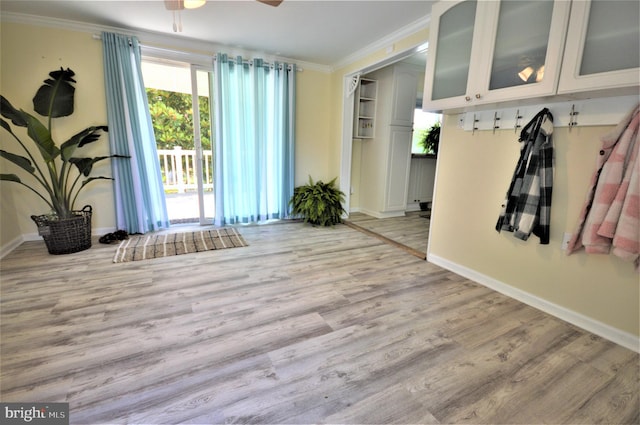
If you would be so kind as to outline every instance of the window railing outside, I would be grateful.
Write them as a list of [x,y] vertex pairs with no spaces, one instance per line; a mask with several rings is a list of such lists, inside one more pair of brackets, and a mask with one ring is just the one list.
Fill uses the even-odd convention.
[[[197,190],[196,163],[197,159],[195,150],[184,150],[177,145],[173,150],[158,150],[159,161],[165,193],[177,192],[178,193],[184,193],[191,190]],[[202,170],[204,191],[213,191],[212,151],[203,151],[203,163]]]

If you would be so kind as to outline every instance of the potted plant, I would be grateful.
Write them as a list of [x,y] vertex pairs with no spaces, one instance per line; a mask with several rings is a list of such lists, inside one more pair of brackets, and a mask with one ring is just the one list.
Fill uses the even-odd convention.
[[304,221],[316,225],[328,226],[341,223],[341,216],[344,211],[342,204],[344,201],[344,193],[339,190],[335,185],[336,178],[325,184],[321,179],[314,183],[309,175],[309,183],[299,187],[294,188],[294,194],[290,201],[293,216],[302,216]]
[[437,155],[438,151],[439,144],[440,130],[441,127],[439,122],[435,122],[424,134],[424,136],[419,142],[419,146],[423,148],[423,149],[426,154],[430,154]]
[[89,127],[74,135],[58,147],[52,138],[52,118],[64,117],[72,114],[74,110],[74,73],[70,68],[49,72],[50,78],[46,79],[33,98],[34,111],[48,118],[47,126],[40,122],[38,118],[24,111],[14,108],[4,96],[0,96],[0,114],[15,126],[26,128],[26,133],[38,149],[41,158],[37,160],[20,137],[14,132],[7,121],[0,119],[0,125],[12,136],[26,156],[13,153],[0,149],[0,156],[22,169],[29,177],[29,181],[24,181],[15,174],[0,174],[0,181],[7,181],[16,183],[26,187],[46,202],[51,210],[49,214],[31,217],[38,226],[39,233],[44,239],[50,254],[64,254],[83,250],[91,247],[91,207],[87,206],[80,211],[73,210],[79,193],[90,183],[96,180],[112,178],[102,176],[90,177],[94,163],[122,155],[114,155],[94,157],[74,157],[77,149],[99,140],[102,132],[106,132],[109,128],[104,125]]

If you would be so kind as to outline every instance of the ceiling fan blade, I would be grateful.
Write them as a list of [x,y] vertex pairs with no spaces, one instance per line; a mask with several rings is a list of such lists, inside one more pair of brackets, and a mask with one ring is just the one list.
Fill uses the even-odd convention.
[[256,0],[258,1],[265,4],[276,7],[281,4],[283,0]]

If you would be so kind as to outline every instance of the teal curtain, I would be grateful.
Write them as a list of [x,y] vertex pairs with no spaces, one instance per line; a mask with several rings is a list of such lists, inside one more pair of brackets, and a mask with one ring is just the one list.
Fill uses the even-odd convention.
[[169,223],[163,186],[154,133],[141,71],[141,62],[140,47],[137,38],[111,33],[103,32],[102,36],[110,147],[112,154],[127,155],[131,157],[129,161],[112,161],[115,195],[117,228],[126,230],[130,233],[142,233],[168,227]]
[[241,56],[231,60],[226,54],[218,53],[216,59],[215,71],[216,87],[216,110],[215,180],[216,215],[215,220],[217,225],[254,222],[288,217],[290,213],[289,200],[293,194],[294,182],[295,89],[295,64],[280,63],[266,64],[260,59],[244,62]]

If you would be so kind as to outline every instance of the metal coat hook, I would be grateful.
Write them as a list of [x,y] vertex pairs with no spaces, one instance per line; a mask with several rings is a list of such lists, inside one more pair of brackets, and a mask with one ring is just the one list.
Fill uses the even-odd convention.
[[519,122],[523,117],[519,112],[519,108],[516,112],[515,119],[514,129],[514,133],[517,133],[519,127],[520,129],[522,126]]
[[476,123],[479,121],[476,117],[476,114],[473,115],[472,131],[472,135],[474,134],[477,129],[478,131],[478,127],[476,127]]
[[493,127],[493,134],[495,134],[495,130],[500,128],[500,127],[497,123],[500,119],[500,117],[498,117],[498,111],[494,112]]
[[571,131],[571,128],[578,125],[578,123],[575,118],[579,113],[580,112],[575,111],[575,106],[576,105],[572,104],[570,114],[569,122],[568,127],[569,127],[569,131]]

